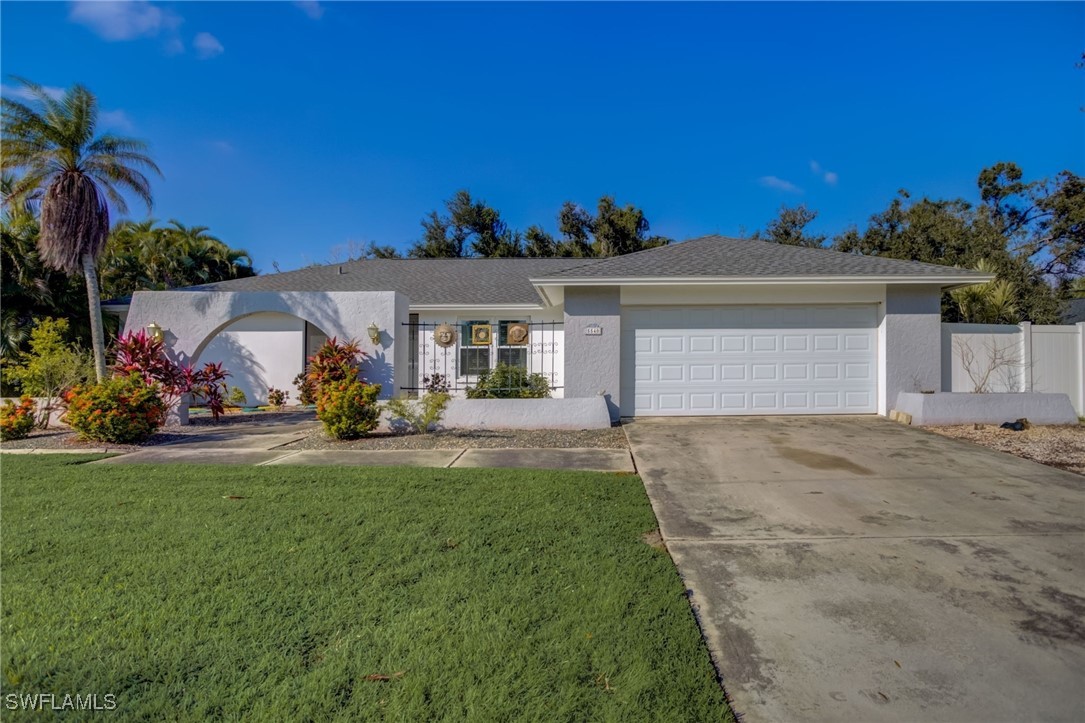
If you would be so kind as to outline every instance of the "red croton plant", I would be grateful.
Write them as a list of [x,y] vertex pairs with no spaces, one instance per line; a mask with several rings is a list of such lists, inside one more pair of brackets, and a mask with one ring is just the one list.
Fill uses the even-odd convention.
[[197,370],[188,365],[175,363],[166,356],[164,342],[148,335],[142,330],[135,333],[131,332],[117,339],[115,346],[116,355],[112,370],[121,375],[137,375],[148,384],[159,384],[163,401],[171,408],[184,394],[189,393],[201,400],[211,413],[216,422],[224,412],[226,387],[225,379],[231,375],[223,369],[221,363],[207,363]]

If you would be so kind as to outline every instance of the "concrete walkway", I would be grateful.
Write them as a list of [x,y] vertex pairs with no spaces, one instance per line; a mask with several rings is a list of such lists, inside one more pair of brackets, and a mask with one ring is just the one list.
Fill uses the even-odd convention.
[[109,465],[186,463],[191,464],[383,466],[401,466],[443,468],[519,468],[634,473],[635,469],[629,449],[588,449],[520,448],[424,450],[298,450],[285,447],[306,437],[318,423],[308,420],[301,422],[282,422],[208,429],[206,433],[191,434],[170,443],[129,452],[107,447],[75,450],[39,449],[4,450],[4,454],[115,453],[119,455],[92,463]]
[[[295,450],[280,448],[261,448],[257,439],[234,438],[235,446],[193,444],[157,446],[97,461],[91,464],[162,464],[177,463],[200,464],[376,466],[404,466],[442,468],[514,468],[568,470],[633,473],[635,470],[629,450],[597,449],[479,449],[423,450]],[[265,442],[279,442],[275,435],[265,435]]]
[[1085,477],[873,417],[740,418],[637,420],[626,427],[633,454],[659,521],[664,541],[685,581],[709,647],[736,710],[747,721],[1075,721],[1085,719]]

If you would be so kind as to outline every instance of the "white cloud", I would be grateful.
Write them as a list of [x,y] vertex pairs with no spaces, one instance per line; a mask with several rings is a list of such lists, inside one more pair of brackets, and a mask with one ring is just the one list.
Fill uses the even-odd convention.
[[236,149],[230,142],[223,140],[217,140],[210,143],[211,147],[217,151],[224,154],[230,154],[234,153]]
[[[4,97],[21,101],[32,101],[36,100],[35,96],[24,86],[13,86],[5,84],[0,84],[0,94]],[[56,100],[62,98],[65,92],[63,88],[48,86],[43,86],[43,89],[48,96]]]
[[317,0],[298,0],[293,4],[300,9],[311,19],[316,20],[321,18],[324,13],[324,9]]
[[123,109],[114,111],[103,111],[99,113],[98,124],[100,128],[108,130],[129,132],[134,129],[134,125]]
[[759,184],[765,187],[790,193],[803,193],[803,189],[788,181],[775,176],[762,176],[758,180]]
[[181,17],[172,12],[158,7],[145,0],[134,0],[129,2],[99,1],[72,2],[69,16],[70,20],[89,28],[105,40],[112,41],[130,40],[142,37],[154,37],[164,30],[169,31],[176,30],[182,22]]
[[813,173],[821,178],[827,185],[836,186],[839,179],[838,173],[826,170],[815,160],[810,160],[810,168]]
[[193,46],[196,50],[197,54],[200,59],[208,59],[216,56],[224,52],[224,47],[216,37],[209,33],[205,32],[200,32],[195,37],[193,41]]

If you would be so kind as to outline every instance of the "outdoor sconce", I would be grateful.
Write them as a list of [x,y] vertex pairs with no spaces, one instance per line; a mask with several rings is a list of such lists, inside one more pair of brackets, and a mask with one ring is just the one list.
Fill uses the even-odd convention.
[[164,330],[155,322],[153,322],[146,327],[147,331],[151,338],[157,341],[162,341],[164,338]]
[[369,338],[374,345],[380,344],[381,333],[379,328],[375,322],[372,322],[367,328]]

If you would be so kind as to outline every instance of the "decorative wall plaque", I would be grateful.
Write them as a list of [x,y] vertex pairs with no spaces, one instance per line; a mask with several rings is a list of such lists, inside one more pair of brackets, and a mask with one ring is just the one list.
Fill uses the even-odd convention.
[[471,327],[471,341],[472,345],[490,345],[492,337],[491,325],[487,324],[473,324]]
[[519,345],[527,345],[529,337],[529,328],[527,323],[512,323],[507,326],[506,340],[508,345],[518,346]]
[[455,344],[457,336],[455,327],[447,323],[442,323],[437,326],[434,331],[434,338],[437,345],[443,348],[447,348]]

